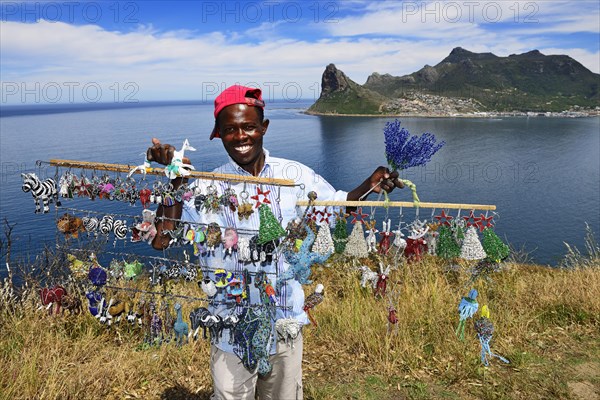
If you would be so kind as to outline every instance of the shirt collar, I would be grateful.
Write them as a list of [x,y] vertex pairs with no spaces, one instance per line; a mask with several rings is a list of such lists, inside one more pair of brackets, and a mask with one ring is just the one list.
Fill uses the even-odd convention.
[[[259,175],[260,176],[261,176],[265,173],[271,168],[270,163],[270,154],[268,150],[264,148],[263,147],[263,152],[265,156],[265,160],[263,168]],[[245,175],[251,175],[250,173],[245,170],[240,166],[229,156],[228,155],[230,165],[233,170],[240,174]]]

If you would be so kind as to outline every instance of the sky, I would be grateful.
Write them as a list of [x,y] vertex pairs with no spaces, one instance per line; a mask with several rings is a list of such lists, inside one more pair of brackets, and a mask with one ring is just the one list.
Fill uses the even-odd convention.
[[333,63],[351,79],[362,85],[373,72],[401,76],[438,63],[457,46],[475,52],[491,52],[499,56],[524,53],[536,49],[545,54],[567,54],[595,73],[600,73],[600,4],[597,0],[561,1],[527,1],[507,0],[485,1],[370,1],[356,0],[314,1],[308,0],[226,1],[8,1],[0,0],[0,105],[27,104],[191,100],[212,101],[219,91],[232,84],[259,86],[267,100],[316,100],[320,93],[321,75],[328,64]]

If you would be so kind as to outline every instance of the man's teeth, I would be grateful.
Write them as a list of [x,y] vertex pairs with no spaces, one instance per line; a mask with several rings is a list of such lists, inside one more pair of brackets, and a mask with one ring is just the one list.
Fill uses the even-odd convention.
[[244,152],[250,149],[252,147],[249,145],[244,145],[246,146],[241,146],[235,147],[236,150],[240,152]]

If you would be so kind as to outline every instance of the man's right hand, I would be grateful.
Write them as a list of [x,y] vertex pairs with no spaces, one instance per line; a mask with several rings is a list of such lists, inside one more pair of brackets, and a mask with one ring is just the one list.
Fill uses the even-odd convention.
[[[163,230],[171,230],[175,229],[176,225],[174,221],[180,219],[182,214],[182,206],[181,202],[177,202],[173,206],[167,207],[161,204],[157,210],[157,217],[156,225],[157,233],[152,242],[152,246],[158,250],[162,250],[168,247],[171,239],[170,236],[165,234]],[[149,162],[156,162],[165,166],[170,164],[173,158],[174,152],[176,151],[174,146],[167,144],[161,144],[159,139],[153,137],[152,142],[153,146],[148,148],[146,156]],[[187,178],[177,177],[170,182],[176,190],[183,182],[187,182]],[[183,157],[183,163],[192,164],[187,157]],[[167,217],[166,221],[159,217]]]
[[147,160],[151,162],[156,162],[165,166],[170,164],[172,160],[175,149],[175,147],[171,145],[167,144],[161,144],[160,140],[156,138],[153,138],[152,141],[153,146],[149,147],[147,151],[146,156]]

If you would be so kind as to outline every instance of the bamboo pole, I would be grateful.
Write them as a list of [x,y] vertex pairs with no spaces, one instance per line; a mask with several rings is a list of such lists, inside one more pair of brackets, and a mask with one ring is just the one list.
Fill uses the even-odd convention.
[[[265,184],[270,184],[282,186],[295,186],[295,182],[289,179],[269,178],[209,172],[194,171],[192,170],[188,176],[190,178],[208,179],[222,181],[228,181],[243,182]],[[137,166],[126,164],[116,164],[84,161],[56,159],[50,159],[49,165],[68,168],[87,169],[128,173]],[[152,175],[164,175],[164,168],[148,168],[146,173]],[[139,170],[134,173],[141,174]]]
[[[315,206],[337,206],[360,207],[407,207],[411,208],[416,206],[413,202],[389,201],[391,202],[379,201],[318,201],[318,200],[311,203]],[[496,205],[469,204],[445,203],[419,202],[419,208],[440,209],[451,209],[474,210],[496,210]],[[309,200],[301,200],[296,203],[299,206],[309,206]]]
[[[296,186],[293,180],[274,178],[268,178],[196,171],[190,171],[189,178],[209,179],[223,181],[230,181],[254,183],[272,184],[282,186]],[[136,166],[127,164],[116,164],[84,161],[57,159],[50,159],[49,165],[68,168],[88,169],[128,173]],[[314,201],[313,206],[332,206],[367,207],[371,206],[378,207],[403,207],[412,208],[416,206],[413,202],[405,202],[363,201]],[[477,210],[496,210],[496,205],[467,204],[445,203],[419,202],[419,208],[427,208]],[[148,168],[146,173],[152,175],[164,175],[164,168]],[[301,200],[297,202],[297,206],[309,206],[309,200]],[[139,170],[134,173],[141,174]]]

